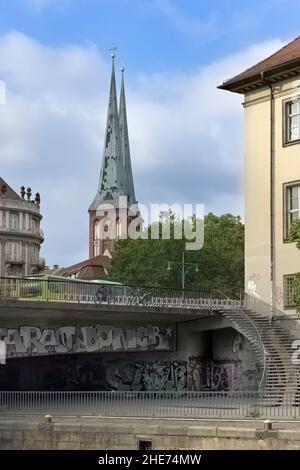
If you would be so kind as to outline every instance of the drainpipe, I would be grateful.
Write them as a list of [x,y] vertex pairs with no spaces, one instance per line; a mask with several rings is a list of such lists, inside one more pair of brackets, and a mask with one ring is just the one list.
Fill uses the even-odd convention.
[[272,83],[267,80],[265,76],[264,72],[261,72],[261,79],[264,84],[270,89],[270,270],[271,292],[271,301],[272,307],[270,315],[270,322],[275,314],[276,310],[275,290],[276,292],[276,267],[275,244],[275,132],[274,101],[274,91]]

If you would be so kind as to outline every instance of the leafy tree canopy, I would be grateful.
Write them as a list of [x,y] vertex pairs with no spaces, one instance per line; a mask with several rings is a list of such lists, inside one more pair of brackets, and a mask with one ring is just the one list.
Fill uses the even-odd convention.
[[[180,221],[171,213],[169,217],[163,216],[160,221],[144,229],[139,239],[135,240],[130,239],[117,241],[110,271],[112,279],[131,285],[142,286],[155,286],[181,288],[181,264],[171,265],[171,270],[167,269],[169,261],[182,262],[182,253],[185,249],[186,238],[176,239],[176,230]],[[195,251],[185,251],[185,263],[197,263],[200,271],[196,272],[195,266],[190,266],[186,273],[185,287],[205,290],[218,289],[230,296],[243,291],[244,279],[244,226],[239,217],[228,214],[219,216],[209,213],[204,219],[204,244],[202,249]],[[160,239],[152,240],[150,234],[153,229],[162,233],[170,222],[170,239]]]

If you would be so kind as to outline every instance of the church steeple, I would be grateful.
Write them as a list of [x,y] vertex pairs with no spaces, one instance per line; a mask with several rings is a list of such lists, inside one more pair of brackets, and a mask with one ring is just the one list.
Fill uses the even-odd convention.
[[[106,127],[102,162],[99,182],[96,195],[92,203],[89,208],[89,257],[92,258],[99,255],[110,256],[115,245],[116,238],[121,237],[127,233],[128,223],[139,217],[139,212],[136,205],[134,211],[128,211],[129,207],[136,203],[131,164],[126,107],[124,79],[124,70],[122,70],[122,81],[120,99],[120,109],[118,112],[115,71],[115,55],[113,52],[112,57],[112,67],[109,102]],[[127,201],[128,207],[124,206],[124,200],[119,199],[120,196],[127,196]],[[115,226],[116,230],[112,230]]]
[[119,124],[120,134],[121,148],[123,160],[123,164],[125,172],[125,185],[126,183],[125,193],[128,197],[128,202],[130,206],[136,202],[132,171],[130,150],[129,137],[127,120],[126,101],[125,92],[124,77],[124,73],[125,69],[123,66],[121,70],[122,74],[121,91],[120,95],[119,116]]
[[113,52],[112,57],[112,67],[110,91],[106,129],[105,134],[102,164],[97,194],[89,210],[96,210],[99,205],[104,202],[112,202],[116,204],[119,196],[124,195],[126,178],[123,166],[123,160],[121,147],[118,110],[115,73],[115,67],[114,65],[115,55]]

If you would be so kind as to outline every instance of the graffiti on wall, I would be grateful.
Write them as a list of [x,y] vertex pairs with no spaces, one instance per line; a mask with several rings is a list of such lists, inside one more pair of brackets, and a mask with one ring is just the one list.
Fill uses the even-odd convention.
[[10,365],[0,368],[0,389],[33,390],[73,390],[138,391],[220,391],[255,390],[260,376],[259,370],[255,368],[243,370],[241,361],[215,361],[193,356],[186,360],[175,359],[173,354],[164,355],[164,359],[145,358],[141,359],[137,354],[131,354],[122,353],[115,359],[111,354],[105,355],[94,354],[82,355],[60,355],[55,357],[48,357],[24,358],[20,368],[20,360],[11,361]]
[[251,273],[249,276],[249,278],[247,284],[247,289],[248,293],[256,297],[256,298],[260,298],[260,297],[256,290],[257,286],[257,280],[258,282],[261,278],[261,275],[258,273]]
[[186,369],[186,361],[142,361],[128,362],[112,361],[106,365],[107,374],[106,379],[112,390],[156,391],[175,391],[186,390],[187,386]]
[[232,352],[238,356],[240,355],[238,354],[242,351],[244,343],[244,339],[242,335],[240,333],[236,333],[233,340],[232,347]]
[[203,390],[212,391],[227,391],[250,390],[256,390],[260,377],[260,371],[258,366],[244,370],[242,367],[242,361],[238,360],[230,360],[226,361],[218,360],[204,360],[201,357],[191,356],[188,361],[187,366],[187,382],[188,390],[197,391]]
[[90,353],[94,352],[127,351],[170,351],[174,349],[175,333],[174,327],[160,327],[151,325],[136,327],[123,328],[112,326],[94,325],[96,326],[65,326],[55,329],[51,329],[47,328],[43,329],[35,326],[25,326],[18,328],[0,328],[0,340],[6,344],[7,352],[7,358],[57,354],[76,353],[85,352]]

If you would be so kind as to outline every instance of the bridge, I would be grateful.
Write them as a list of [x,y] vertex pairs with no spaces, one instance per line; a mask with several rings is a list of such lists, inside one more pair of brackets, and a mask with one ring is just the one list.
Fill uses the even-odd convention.
[[102,318],[112,321],[132,320],[137,317],[144,322],[152,322],[164,318],[165,321],[183,322],[216,318],[225,319],[228,324],[247,339],[256,355],[259,366],[259,377],[257,391],[261,399],[278,404],[285,409],[299,404],[300,392],[300,384],[299,367],[293,359],[295,341],[300,339],[300,327],[297,316],[288,316],[255,298],[246,294],[236,299],[229,298],[220,291],[183,290],[149,287],[135,287],[117,284],[103,285],[91,282],[24,279],[0,278],[0,321],[7,321],[17,312],[30,311],[30,318],[58,319],[62,316],[80,319],[84,313],[89,320]]

